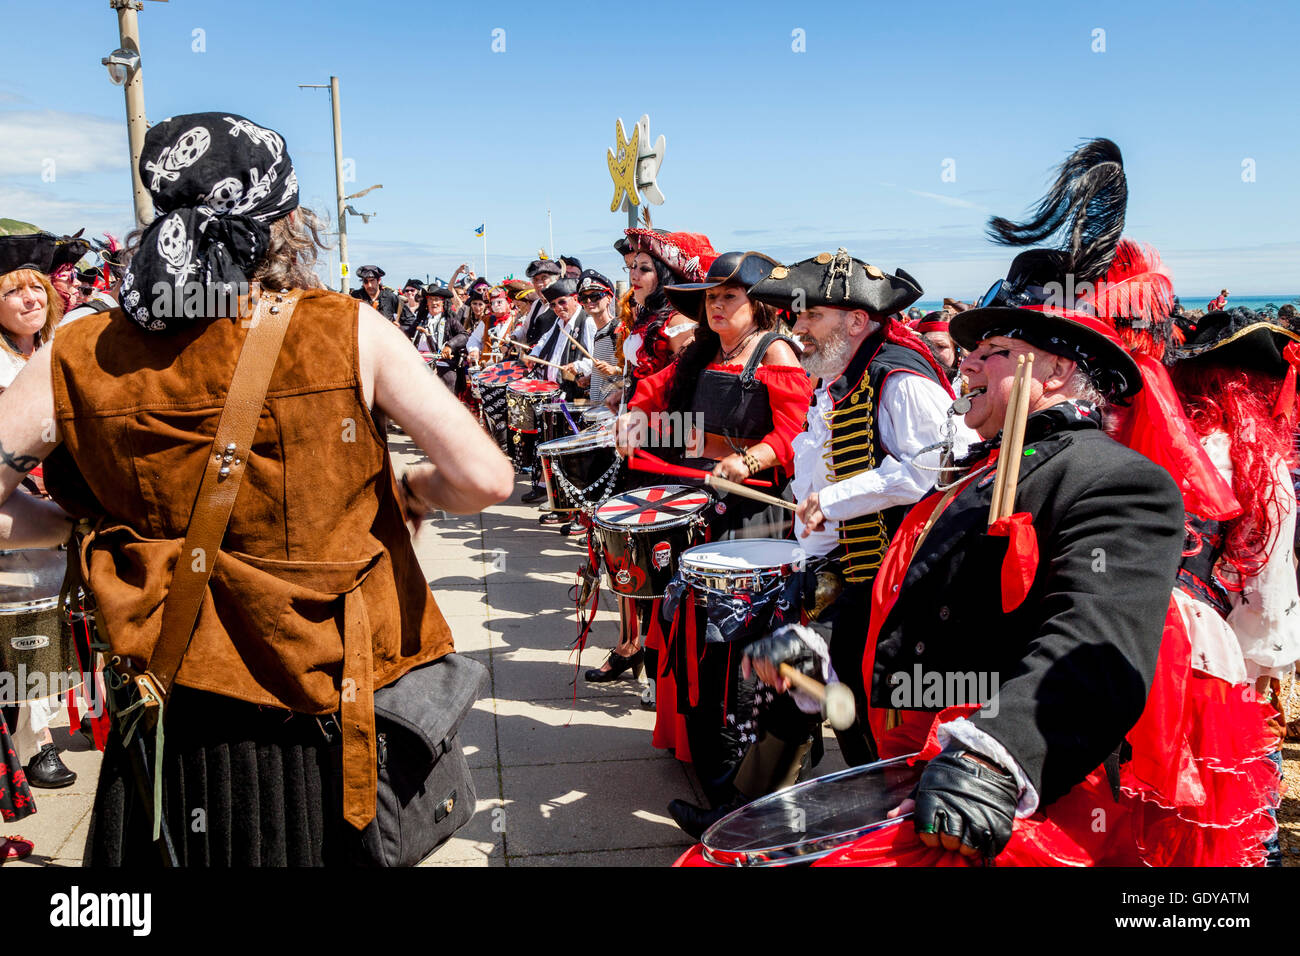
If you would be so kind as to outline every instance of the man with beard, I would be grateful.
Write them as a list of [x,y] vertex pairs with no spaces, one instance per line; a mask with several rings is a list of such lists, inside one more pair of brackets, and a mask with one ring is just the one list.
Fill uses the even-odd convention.
[[[954,397],[944,372],[922,341],[893,316],[923,295],[919,284],[901,268],[893,276],[840,250],[774,270],[749,290],[749,296],[795,313],[794,333],[802,345],[801,366],[818,382],[805,431],[794,439],[795,535],[807,556],[802,598],[814,633],[829,644],[830,663],[838,679],[853,690],[860,714],[867,711],[861,666],[874,578],[890,538],[906,511],[933,488],[942,457],[934,448],[947,440],[960,455],[975,435],[948,416]],[[814,745],[819,716],[760,727],[734,778],[734,799],[710,811],[675,800],[668,807],[679,826],[693,837],[742,804],[793,783]],[[836,733],[846,763],[859,766],[876,759],[870,735],[856,725]],[[811,669],[817,655],[802,652],[787,659],[796,668]]]
[[526,343],[531,350],[550,331],[556,321],[556,316],[544,294],[544,290],[561,277],[561,265],[553,260],[539,259],[530,263],[526,270],[526,277],[532,284],[537,295],[528,310],[519,321],[513,337]]

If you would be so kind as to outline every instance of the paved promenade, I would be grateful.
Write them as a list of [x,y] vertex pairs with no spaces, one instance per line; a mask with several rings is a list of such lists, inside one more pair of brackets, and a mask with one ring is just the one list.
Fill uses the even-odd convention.
[[[479,809],[471,823],[424,864],[430,866],[502,866],[669,865],[690,843],[667,816],[666,805],[674,796],[700,800],[698,785],[688,767],[649,745],[654,714],[640,706],[641,682],[589,685],[579,679],[574,697],[574,663],[570,646],[577,632],[568,592],[585,551],[580,538],[567,539],[537,524],[537,508],[518,503],[528,484],[520,479],[512,499],[476,517],[449,516],[427,523],[414,541],[426,575],[455,636],[457,649],[485,663],[492,679],[461,731],[475,779]],[[6,829],[36,841],[35,854],[21,865],[80,865],[100,756],[78,737],[66,734],[66,716],[55,733],[68,766],[80,775],[74,788],[37,791],[38,813]],[[1283,805],[1285,863],[1299,864],[1300,833],[1296,778],[1300,744],[1287,747],[1287,771],[1293,788]],[[617,631],[617,611],[609,593],[602,591],[599,617],[580,667],[599,667]],[[399,471],[422,457],[405,437],[395,433],[390,444]],[[827,756],[814,772],[819,775],[844,767],[832,733],[825,729]]]

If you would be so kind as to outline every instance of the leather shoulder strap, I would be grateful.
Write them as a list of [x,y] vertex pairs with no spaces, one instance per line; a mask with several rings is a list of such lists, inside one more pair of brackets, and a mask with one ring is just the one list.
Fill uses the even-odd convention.
[[272,375],[291,318],[302,292],[270,293],[263,291],[259,296],[221,414],[212,450],[207,463],[163,610],[161,633],[146,670],[165,697],[169,692],[191,640],[196,620],[237,496]]

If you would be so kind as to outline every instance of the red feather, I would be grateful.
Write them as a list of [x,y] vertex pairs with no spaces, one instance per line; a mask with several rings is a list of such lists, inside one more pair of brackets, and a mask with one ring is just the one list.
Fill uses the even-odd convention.
[[1172,330],[1171,314],[1173,309],[1174,289],[1172,275],[1153,247],[1125,237],[1118,244],[1105,280],[1098,284],[1091,301],[1097,315],[1110,321],[1115,326],[1128,350],[1162,358]]

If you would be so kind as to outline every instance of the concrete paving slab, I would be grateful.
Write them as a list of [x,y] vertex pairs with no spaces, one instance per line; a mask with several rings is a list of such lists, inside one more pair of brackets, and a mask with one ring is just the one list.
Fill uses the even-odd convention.
[[632,847],[689,846],[691,842],[675,825],[665,811],[669,800],[691,794],[680,765],[674,760],[648,759],[502,768],[503,791],[509,797],[506,809],[506,841],[508,854],[525,856],[581,850],[612,850]]

